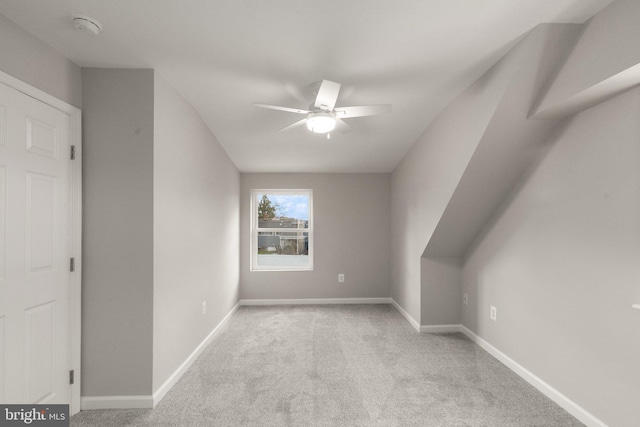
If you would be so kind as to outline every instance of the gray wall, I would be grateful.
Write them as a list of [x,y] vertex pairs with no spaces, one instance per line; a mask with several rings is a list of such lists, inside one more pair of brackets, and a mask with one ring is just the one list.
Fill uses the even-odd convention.
[[[559,130],[548,142],[549,148],[504,202],[466,255],[463,271],[463,289],[469,296],[469,306],[463,306],[462,323],[609,426],[635,426],[640,416],[637,398],[640,394],[640,342],[637,338],[640,314],[630,306],[639,302],[640,213],[640,89],[634,89],[583,111],[564,121]],[[584,26],[579,40],[563,62],[541,105],[551,111],[595,87],[610,87],[609,95],[616,95],[616,86],[609,83],[639,63],[640,57],[633,41],[640,37],[640,4],[636,1],[620,0],[605,8]],[[498,307],[498,322],[489,321],[489,305]]]
[[[241,174],[241,211],[240,234],[241,238],[240,279],[240,296],[244,299],[360,298],[389,297],[390,265],[390,174]],[[314,270],[301,272],[251,272],[249,259],[250,241],[250,189],[313,189],[314,227]],[[345,283],[338,283],[337,278],[339,273],[345,273]]]
[[[554,106],[565,104],[577,92],[585,92],[636,65],[624,52],[630,48],[628,41],[640,37],[639,27],[628,16],[640,16],[639,3],[621,0],[604,9],[582,28],[540,25],[490,71],[443,111],[392,174],[393,296],[412,316],[419,312],[421,325],[460,323],[607,425],[632,426],[640,417],[636,396],[640,396],[640,343],[637,339],[639,314],[631,305],[640,302],[639,267],[640,247],[640,89],[631,90],[590,108],[592,102],[574,103],[572,117]],[[545,121],[529,117],[537,105],[546,105]],[[497,322],[489,319],[489,306],[497,306]],[[463,291],[469,295],[469,305],[460,304]],[[478,132],[460,130],[478,125]],[[628,40],[619,44],[622,33]],[[418,304],[412,298],[419,294]]]
[[[614,426],[634,426],[640,418],[640,367],[639,312],[631,308],[631,304],[640,302],[639,279],[640,238],[640,90],[636,89],[575,116],[544,159],[505,204],[488,229],[469,254],[463,270],[465,292],[469,294],[469,306],[463,306],[463,324],[607,424]],[[489,321],[490,304],[498,308],[498,322]]]
[[456,325],[460,323],[461,309],[462,282],[461,263],[460,258],[430,258],[422,257],[420,261],[421,305],[421,325]]
[[[420,324],[432,326],[455,323],[461,299],[461,283],[455,274],[445,274],[451,259],[462,258],[470,244],[531,164],[547,148],[546,140],[559,129],[559,119],[529,120],[531,107],[557,72],[558,64],[571,49],[580,30],[579,26],[545,24],[537,27],[525,37],[492,68],[448,105],[430,125],[392,174],[392,219],[393,253],[392,290],[394,299]],[[448,277],[447,284],[441,282]]]
[[4,16],[0,14],[0,70],[78,108],[82,107],[82,96],[81,69],[75,64],[46,44],[18,26]]
[[86,68],[82,70],[83,89],[83,258],[82,333],[82,396],[99,396],[150,395],[152,389],[153,288],[153,178],[154,70],[91,69]]
[[[238,301],[239,263],[240,174],[196,111],[156,73],[154,106],[154,230],[154,263],[153,392],[157,390],[232,309]],[[201,315],[201,303],[207,301],[207,314]]]
[[[232,309],[238,301],[239,208],[240,178],[237,170],[195,110],[152,70],[100,69],[83,69],[85,200],[84,218],[83,319],[83,396],[149,396],[161,386]],[[201,315],[201,303],[207,300],[207,314]]]
[[391,182],[391,233],[393,241],[392,252],[392,297],[416,322],[421,323],[421,257],[469,161],[473,154],[508,83],[508,63],[501,62],[452,102],[430,125],[393,172]]

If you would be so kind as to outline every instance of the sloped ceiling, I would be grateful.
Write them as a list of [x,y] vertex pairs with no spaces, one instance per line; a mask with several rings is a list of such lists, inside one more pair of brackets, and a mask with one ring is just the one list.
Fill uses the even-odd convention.
[[[404,0],[397,3],[383,0],[318,1],[300,0],[108,0],[0,0],[0,12],[81,66],[100,67],[153,68],[183,95],[197,110],[241,172],[391,172],[438,112],[510,49],[523,35],[542,22],[583,23],[612,0]],[[393,103],[393,113],[378,117],[349,119],[352,131],[345,134],[333,133],[331,140],[309,133],[304,127],[281,133],[277,130],[301,118],[295,114],[260,109],[250,106],[255,101],[306,109],[314,98],[309,84],[325,78],[343,84],[337,106]],[[94,38],[75,32],[68,16],[74,13],[88,14],[103,23],[104,33]]]
[[636,24],[640,16],[640,3],[634,0],[623,0],[613,3],[584,25],[540,25],[503,58],[512,57],[509,84],[501,95],[500,103],[487,122],[476,148],[444,210],[423,254],[430,258],[464,258],[473,249],[473,245],[501,214],[501,207],[517,194],[519,187],[563,132],[568,119],[575,114],[640,84],[640,55],[635,42],[640,32]]
[[499,105],[488,119],[484,131],[480,136],[476,147],[422,256],[434,258],[462,258],[483,228],[490,226],[492,217],[499,213],[499,207],[509,195],[516,190],[529,171],[544,155],[553,142],[553,136],[562,132],[562,122],[558,119],[536,120],[528,117],[531,106],[554,78],[557,72],[557,65],[561,64],[574,47],[582,31],[581,25],[542,25],[535,29],[509,53],[511,61],[507,61],[507,72],[509,83],[500,95]]

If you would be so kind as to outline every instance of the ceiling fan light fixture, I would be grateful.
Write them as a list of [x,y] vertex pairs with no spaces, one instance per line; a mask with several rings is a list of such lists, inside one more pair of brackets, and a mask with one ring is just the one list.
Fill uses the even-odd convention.
[[332,113],[326,112],[318,112],[314,113],[310,113],[307,119],[306,124],[308,129],[313,132],[322,134],[327,133],[333,130],[336,125],[336,121],[335,117]]

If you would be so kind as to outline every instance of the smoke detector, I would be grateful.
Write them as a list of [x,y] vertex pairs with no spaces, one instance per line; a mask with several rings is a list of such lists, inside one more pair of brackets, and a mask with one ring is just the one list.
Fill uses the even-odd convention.
[[94,18],[84,15],[74,14],[70,16],[73,22],[74,26],[78,31],[94,36],[98,35],[102,30],[102,24]]

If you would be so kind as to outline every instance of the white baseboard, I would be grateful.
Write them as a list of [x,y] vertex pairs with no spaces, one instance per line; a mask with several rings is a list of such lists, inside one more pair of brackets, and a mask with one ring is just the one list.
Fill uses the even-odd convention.
[[469,329],[462,325],[458,325],[458,330],[518,375],[576,418],[587,426],[592,427],[607,427],[607,425],[547,383],[525,368]]
[[446,325],[421,325],[419,328],[419,332],[424,333],[452,333],[461,332],[460,327],[462,325],[456,325],[448,324],[450,325],[444,324]]
[[309,299],[240,299],[240,305],[243,306],[291,305],[325,305],[348,304],[392,304],[392,298],[311,298]]
[[414,319],[392,298],[348,298],[344,299],[286,299],[270,300],[258,299],[240,300],[224,318],[152,396],[90,396],[81,398],[81,410],[108,409],[146,408],[153,408],[158,403],[189,368],[205,348],[212,341],[239,306],[262,305],[348,304],[392,304],[419,333],[447,333],[458,332],[462,333],[514,372],[580,421],[590,427],[607,427],[607,425],[505,354],[463,325],[428,325],[422,326]]
[[231,316],[236,312],[240,305],[239,301],[230,311],[209,334],[174,372],[153,394],[153,406],[157,405],[167,393],[172,388],[195,361],[202,352],[213,340],[228,321]]
[[416,331],[421,332],[421,328],[419,322],[418,322],[396,302],[395,300],[391,299],[391,304],[400,312]]
[[422,333],[453,333],[458,332],[462,333],[530,384],[572,415],[587,426],[592,427],[607,427],[606,424],[525,368],[479,336],[461,324],[441,325],[426,325],[422,326],[414,319],[394,300],[391,301],[394,306],[407,320],[416,330]]
[[113,409],[149,408],[153,408],[154,405],[152,396],[140,395],[142,396],[103,396],[89,397],[85,396],[81,397],[81,410]]
[[230,311],[209,334],[163,384],[152,395],[146,396],[107,396],[81,397],[81,410],[108,409],[152,408],[156,406],[168,392],[178,381],[194,362],[204,349],[209,345],[239,307],[241,303],[237,303]]

